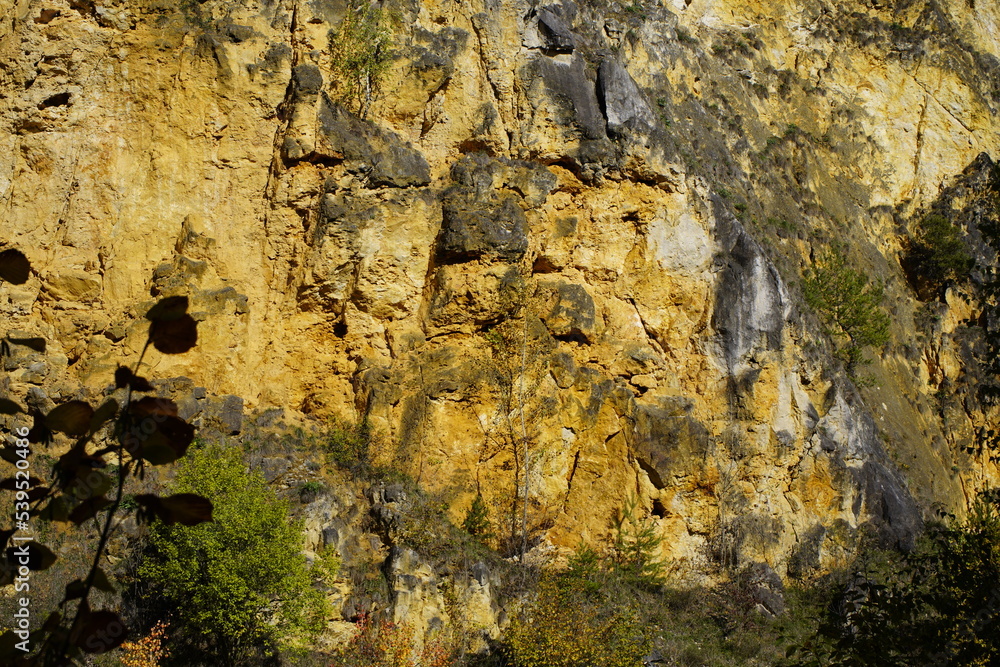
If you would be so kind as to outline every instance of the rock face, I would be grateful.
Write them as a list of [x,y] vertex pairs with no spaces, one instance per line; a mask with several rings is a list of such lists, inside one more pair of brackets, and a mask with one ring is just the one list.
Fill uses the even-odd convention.
[[[960,219],[963,239],[985,267],[997,260],[978,230],[999,214],[980,202],[997,183],[991,158],[1000,155],[1000,10],[995,3],[945,0],[866,5],[840,0],[797,0],[780,8],[751,0],[619,3],[390,0],[391,61],[364,114],[332,84],[344,78],[328,43],[344,17],[345,3],[307,0],[117,0],[100,3],[14,1],[0,10],[0,246],[20,248],[34,268],[26,285],[0,285],[5,392],[41,404],[107,387],[119,360],[135,358],[144,342],[142,314],[157,297],[187,293],[202,323],[197,354],[149,359],[160,377],[178,377],[203,391],[197,410],[227,434],[241,430],[242,409],[282,408],[318,419],[368,417],[394,446],[388,452],[430,490],[451,490],[453,517],[460,519],[480,488],[500,525],[520,488],[512,443],[528,439],[528,508],[534,543],[561,552],[607,539],[610,518],[631,494],[657,519],[668,557],[697,573],[719,560],[758,564],[771,574],[800,576],[837,563],[868,528],[886,544],[909,546],[931,502],[960,512],[976,489],[997,481],[996,469],[964,449],[995,416],[976,397],[979,302],[972,289],[922,303],[903,269],[914,223],[933,208]],[[856,384],[833,357],[833,343],[801,297],[801,270],[835,241],[866,274],[884,281],[893,335]],[[392,551],[387,568],[401,610],[414,590],[431,591],[435,577],[404,551]]]

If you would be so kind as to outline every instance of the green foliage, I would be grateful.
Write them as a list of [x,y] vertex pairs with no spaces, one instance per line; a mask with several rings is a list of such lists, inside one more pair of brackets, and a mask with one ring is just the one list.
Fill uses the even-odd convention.
[[540,307],[536,283],[519,275],[500,284],[499,295],[505,315],[501,321],[481,334],[491,353],[491,362],[484,370],[496,398],[496,411],[488,426],[485,443],[480,451],[480,460],[485,461],[501,455],[503,459],[503,468],[513,473],[509,479],[500,480],[490,486],[503,509],[498,512],[499,548],[505,555],[516,553],[523,559],[528,547],[532,526],[528,516],[532,493],[530,486],[532,460],[538,453],[538,419],[543,403],[538,390],[547,371],[548,353],[552,340],[541,321],[531,310]]
[[325,439],[324,447],[332,461],[341,467],[356,472],[363,472],[371,465],[372,446],[375,435],[367,419],[363,419],[360,423],[355,424],[338,420],[333,422]]
[[592,548],[581,542],[570,559],[564,576],[569,580],[577,582],[578,586],[585,592],[595,594],[600,590],[604,563],[599,553]]
[[[35,610],[26,626],[0,634],[0,662],[17,660],[21,665],[59,665],[82,662],[84,654],[104,654],[119,647],[129,632],[117,610],[92,608],[104,596],[95,592],[115,593],[115,586],[105,568],[111,536],[121,521],[116,516],[122,509],[129,477],[145,478],[145,467],[172,463],[184,456],[194,437],[194,428],[178,416],[178,408],[172,400],[136,395],[155,390],[147,379],[136,375],[150,346],[164,354],[182,354],[197,345],[197,323],[187,311],[189,303],[187,296],[170,296],[159,301],[144,314],[149,323],[148,338],[133,369],[119,365],[114,375],[117,397],[109,397],[96,408],[85,400],[73,399],[55,406],[45,414],[31,409],[32,426],[22,425],[12,430],[15,437],[5,458],[12,463],[27,462],[33,445],[53,446],[62,453],[42,479],[29,474],[19,464],[16,476],[3,480],[3,488],[15,492],[15,530],[0,530],[0,549],[8,550],[8,562],[0,568],[0,586],[15,584],[14,547],[6,547],[12,537],[29,553],[25,568],[81,575],[60,584],[65,593],[56,608]],[[192,493],[165,497],[145,492],[132,498],[140,524],[155,519],[192,525],[212,520],[212,503]],[[89,569],[81,571],[75,563],[36,540],[19,541],[14,532],[30,531],[32,518],[44,526],[52,521],[80,529],[72,558],[90,559]],[[29,279],[31,266],[21,251],[11,248],[0,253],[0,280],[21,285]],[[15,416],[25,412],[20,404],[5,397],[0,398],[0,414]],[[42,353],[46,349],[45,338],[26,338],[22,343]],[[91,522],[98,536],[92,540],[85,530]],[[18,639],[30,648],[15,648]]]
[[330,32],[329,39],[331,59],[333,98],[362,116],[366,115],[371,104],[380,92],[382,82],[392,59],[390,51],[392,34],[387,25],[387,16],[384,10],[369,0],[349,0],[346,15],[336,30]]
[[966,521],[953,526],[933,525],[915,552],[902,557],[890,555],[869,563],[853,577],[826,616],[817,637],[794,650],[795,664],[896,666],[921,665],[1000,665],[1000,498],[995,493],[982,495],[974,504]]
[[492,525],[489,518],[488,508],[481,494],[477,494],[463,521],[462,528],[471,535],[477,537],[484,543],[489,543],[495,536],[492,530]]
[[322,491],[324,487],[322,483],[316,480],[312,480],[302,484],[299,489],[302,493],[316,494]]
[[343,667],[447,667],[457,664],[454,647],[448,636],[438,633],[427,637],[419,651],[414,645],[414,631],[411,625],[392,622],[384,619],[374,620],[370,614],[363,614],[358,622],[355,633],[349,643],[335,653],[336,665]]
[[[461,528],[453,524],[448,515],[449,504],[442,495],[424,492],[410,480],[403,485],[406,490],[406,499],[400,505],[400,515],[385,527],[394,542],[411,548],[434,564],[444,567],[451,567],[470,559],[481,559],[488,556],[489,551],[482,536],[470,533],[466,521]],[[488,524],[479,526],[488,530]]]
[[150,553],[138,571],[173,608],[173,617],[191,644],[216,653],[215,660],[238,664],[259,646],[291,646],[297,640],[321,631],[326,615],[325,599],[311,586],[311,576],[302,553],[303,539],[300,523],[289,520],[289,506],[272,492],[258,472],[247,472],[239,449],[213,443],[197,449],[180,465],[171,490],[180,493],[199,493],[211,500],[215,509],[213,522],[191,526],[157,523],[150,528]]
[[579,569],[572,576],[546,575],[539,585],[536,598],[512,621],[505,647],[510,660],[515,667],[589,667],[596,664],[605,667],[638,667],[652,646],[647,629],[639,620],[639,613],[632,600],[622,600],[600,594],[601,588],[597,582],[580,576]]
[[126,512],[130,512],[139,508],[139,505],[135,498],[134,494],[124,494],[119,507],[120,510]]
[[784,646],[815,635],[819,611],[830,597],[825,589],[786,589],[787,611],[776,619],[758,612],[758,601],[747,578],[738,576],[715,587],[650,587],[622,572],[615,562],[613,551],[605,556],[581,543],[562,572],[547,571],[529,601],[514,618],[498,646],[510,667],[565,665],[638,665],[655,648],[664,664],[688,667],[717,667],[778,665]]
[[623,10],[637,17],[641,20],[645,21],[647,18],[646,10],[639,2],[634,2],[629,5],[624,6]]
[[662,586],[665,580],[666,566],[659,558],[658,554],[662,546],[662,539],[652,518],[639,516],[638,496],[631,495],[614,519],[615,538],[613,546],[613,563],[618,572],[627,580],[654,588]]
[[689,31],[682,27],[678,27],[676,31],[677,37],[678,42],[682,43],[691,44],[698,44],[697,40],[691,35]]
[[766,223],[771,226],[784,231],[787,234],[793,234],[796,230],[796,226],[784,218],[768,217],[766,219]]
[[974,263],[967,251],[959,229],[947,218],[939,214],[930,214],[917,225],[917,239],[911,250],[910,257],[922,279],[940,287],[950,281],[960,280],[968,275]]
[[336,584],[342,565],[342,561],[333,549],[323,549],[317,556],[312,568],[314,576],[327,587],[332,587]]
[[803,287],[807,303],[820,314],[826,325],[828,334],[835,337],[847,336],[847,343],[837,351],[846,364],[851,372],[864,362],[863,350],[868,347],[880,347],[888,342],[890,318],[882,308],[884,289],[880,281],[873,283],[864,274],[848,267],[845,256],[837,250],[827,254],[821,263],[806,272]]

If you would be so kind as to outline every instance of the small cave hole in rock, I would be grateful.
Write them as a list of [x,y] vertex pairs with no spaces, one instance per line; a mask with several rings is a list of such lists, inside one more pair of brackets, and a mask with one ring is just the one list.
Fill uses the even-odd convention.
[[338,338],[342,338],[347,335],[348,331],[348,327],[343,321],[335,323],[333,330],[334,335],[338,337]]
[[49,97],[40,103],[38,105],[38,109],[43,109],[58,106],[70,106],[70,92],[64,92]]
[[568,342],[574,342],[583,345],[590,345],[590,340],[586,335],[578,331],[573,331],[564,334],[552,335],[557,340]]
[[40,13],[40,15],[34,19],[34,22],[38,24],[47,24],[60,15],[60,11],[56,9],[43,9]]
[[[462,141],[458,146],[459,152],[463,154],[476,153],[484,153],[491,156],[495,154],[493,147],[487,142],[480,139],[471,138]],[[434,123],[426,123],[421,132],[421,136],[427,135]]]
[[660,499],[654,499],[652,509],[652,515],[659,518],[663,518],[666,516],[667,512],[666,508]]
[[551,273],[557,271],[558,269],[550,260],[550,259],[544,256],[539,256],[534,262],[532,268],[532,273]]

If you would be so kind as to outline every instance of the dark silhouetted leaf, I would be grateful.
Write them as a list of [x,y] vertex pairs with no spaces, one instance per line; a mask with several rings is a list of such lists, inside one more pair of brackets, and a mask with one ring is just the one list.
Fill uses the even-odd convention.
[[0,550],[5,550],[9,540],[15,533],[15,530],[0,530]]
[[[67,600],[82,598],[86,595],[86,583],[85,579],[77,579],[67,584],[65,598]],[[112,592],[115,590],[104,572],[99,568],[94,571],[93,587],[103,591]]]
[[77,647],[90,654],[101,654],[113,650],[123,643],[127,637],[128,631],[124,623],[116,613],[109,611],[100,611],[92,612],[88,610],[80,613],[76,626],[71,633],[71,641]]
[[152,322],[166,322],[178,320],[187,314],[189,301],[187,296],[173,296],[162,299],[147,312],[146,318]]
[[84,401],[74,400],[56,407],[47,415],[45,420],[49,428],[55,431],[59,431],[71,436],[81,436],[88,433],[94,412],[93,408]]
[[119,407],[117,400],[109,398],[95,411],[91,419],[89,428],[91,433],[96,433],[102,426],[116,415]]
[[155,494],[139,494],[132,497],[139,507],[136,513],[136,518],[139,523],[149,523],[158,518],[159,514],[162,510],[162,505],[160,497]]
[[110,478],[96,470],[107,466],[104,458],[86,453],[85,443],[81,441],[61,456],[54,467],[54,472],[57,478],[59,488],[68,491],[78,498],[99,495],[110,488]]
[[135,500],[142,508],[140,515],[141,520],[148,521],[154,516],[164,523],[170,525],[177,523],[187,526],[191,526],[212,520],[213,505],[209,500],[201,496],[194,494],[183,493],[165,497],[160,497],[153,494],[143,494],[135,496]]
[[54,553],[46,547],[34,541],[23,543],[8,547],[6,551],[7,562],[17,566],[26,564],[20,560],[25,557],[22,553],[23,548],[27,547],[27,565],[30,570],[36,571],[45,570],[55,563],[57,559]]
[[20,285],[26,283],[30,275],[30,264],[25,255],[21,252],[15,249],[11,248],[0,253],[0,278],[13,284]]
[[185,494],[175,494],[161,499],[162,506],[169,512],[175,522],[187,526],[191,526],[206,522],[213,521],[213,505],[207,498],[194,494],[183,493]]
[[112,501],[102,496],[88,499],[79,504],[69,515],[69,520],[75,524],[79,525],[94,517],[99,512],[112,505]]
[[51,499],[42,510],[38,514],[39,518],[47,521],[58,522],[69,522],[69,514],[73,506],[73,500],[65,496],[58,496]]
[[174,462],[185,454],[194,438],[194,427],[176,417],[166,417],[156,423],[156,429],[143,444],[142,458],[154,465],[161,465]]
[[93,587],[108,592],[113,592],[115,589],[104,572],[99,568],[97,568],[94,573]]
[[[18,486],[17,482],[25,480],[19,480],[13,476],[0,481],[0,490],[16,490]],[[42,483],[41,479],[31,476],[28,480],[28,489]]]
[[4,398],[0,398],[0,414],[15,415],[23,412],[22,408],[15,402]]
[[166,465],[174,462],[181,457],[168,445],[158,442],[156,443],[148,443],[143,446],[142,455],[142,459],[153,465]]
[[62,620],[61,614],[57,611],[53,611],[46,620],[40,629],[44,632],[51,632],[58,627]]
[[46,486],[37,486],[32,489],[28,494],[28,499],[31,503],[44,497],[51,491],[50,487]]
[[145,416],[167,416],[178,417],[178,408],[175,402],[165,398],[145,397],[135,402],[130,405],[129,412],[134,415],[142,417]]
[[128,367],[119,366],[115,373],[115,378],[116,388],[124,388],[128,387],[134,390],[143,392],[150,391],[154,389],[147,379],[135,375]]
[[8,630],[0,634],[0,664],[16,665],[18,659],[23,658],[25,654],[15,645],[22,641],[12,630]]
[[[90,494],[90,497],[96,497],[105,494],[115,485],[115,481],[107,474],[99,470],[92,470],[87,474],[85,479],[81,480],[81,484],[85,486],[86,492]],[[84,491],[81,487],[75,494],[78,498],[83,495]]]
[[86,587],[85,582],[81,579],[76,579],[66,585],[65,594],[65,600],[68,601],[76,599],[83,598],[86,592]]
[[51,430],[47,425],[45,417],[36,411],[33,415],[33,425],[29,432],[27,437],[30,443],[37,444],[50,444],[54,438]]
[[6,444],[0,448],[0,458],[10,463],[14,464],[22,458],[18,451],[18,449],[11,444]]
[[195,346],[197,342],[197,324],[191,316],[186,314],[175,320],[156,320],[150,326],[149,336],[154,347],[159,351],[165,354],[178,354],[186,352]]

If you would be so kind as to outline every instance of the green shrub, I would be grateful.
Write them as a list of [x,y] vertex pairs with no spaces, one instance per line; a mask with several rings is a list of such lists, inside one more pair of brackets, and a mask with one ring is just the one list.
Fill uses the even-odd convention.
[[620,601],[597,594],[592,586],[587,586],[587,579],[550,574],[543,578],[537,589],[537,597],[512,622],[507,636],[506,651],[513,665],[517,667],[638,667],[651,647],[647,628],[640,623],[638,610],[628,600]]
[[495,538],[489,516],[488,508],[481,494],[477,494],[463,521],[462,526],[467,533],[476,537],[485,544],[488,544],[491,540]]
[[939,214],[930,214],[917,225],[917,238],[911,249],[910,258],[923,280],[940,287],[951,281],[960,280],[968,275],[974,263],[967,251],[959,229],[945,217]]
[[654,588],[662,586],[665,580],[666,566],[659,558],[662,539],[652,518],[639,516],[638,498],[633,495],[628,498],[623,507],[617,514],[614,521],[615,537],[612,554],[613,563],[618,572],[628,581]]
[[368,421],[364,420],[357,424],[336,420],[331,426],[325,437],[324,447],[332,461],[341,467],[356,472],[364,472],[371,465],[372,444],[374,437],[373,431]]
[[677,36],[677,40],[681,43],[694,44],[698,44],[697,40],[691,35],[689,31],[682,27],[678,27],[676,31]]
[[563,572],[546,571],[529,601],[513,619],[499,646],[508,667],[627,665],[639,666],[655,647],[664,664],[688,667],[719,667],[777,665],[787,645],[815,635],[818,613],[831,597],[824,591],[788,589],[786,612],[775,618],[761,613],[748,579],[739,577],[714,587],[698,586],[652,588],[624,574],[613,560],[613,551],[605,557],[581,543]]
[[339,102],[362,116],[366,115],[369,107],[378,94],[391,60],[391,32],[387,26],[386,12],[369,0],[349,0],[346,14],[341,24],[329,36],[331,59],[333,97]]
[[794,651],[795,665],[859,665],[863,666],[954,665],[1000,665],[1000,500],[995,493],[982,495],[974,504],[966,521],[957,524],[932,526],[917,549],[909,555],[882,554],[863,563],[826,614],[817,636],[803,643]]
[[411,625],[391,622],[385,619],[375,620],[368,614],[364,614],[358,621],[354,635],[348,644],[335,652],[336,664],[341,667],[449,667],[459,663],[455,657],[456,651],[450,637],[443,633],[431,633],[418,651],[414,644],[414,629]]
[[847,337],[847,343],[838,350],[838,354],[847,365],[850,372],[864,362],[863,350],[868,347],[880,347],[888,342],[890,318],[882,308],[884,289],[881,282],[872,282],[862,273],[848,267],[845,257],[838,250],[827,254],[820,264],[806,271],[803,287],[807,303],[819,313],[824,322],[828,334],[836,338]]
[[322,483],[316,480],[312,480],[302,484],[299,489],[300,492],[312,494],[317,494],[323,491],[324,487]]
[[239,449],[213,443],[192,451],[179,465],[172,493],[199,493],[214,503],[213,521],[193,526],[155,522],[149,534],[150,552],[139,568],[139,576],[151,585],[166,602],[189,647],[207,654],[217,664],[240,664],[263,647],[266,653],[273,647],[291,647],[322,630],[327,613],[325,599],[313,586],[302,551],[303,537],[300,524],[289,519],[289,505],[275,495],[258,472],[248,472]]

